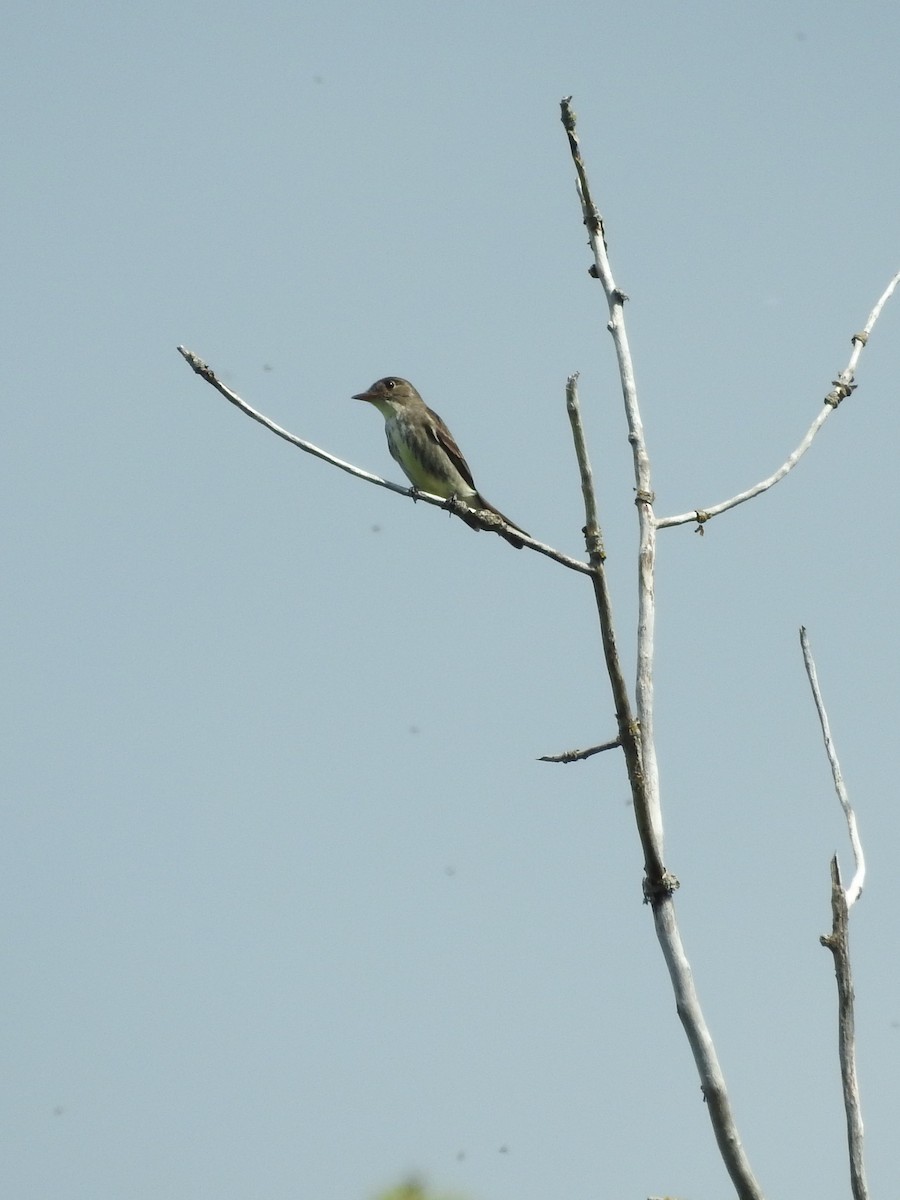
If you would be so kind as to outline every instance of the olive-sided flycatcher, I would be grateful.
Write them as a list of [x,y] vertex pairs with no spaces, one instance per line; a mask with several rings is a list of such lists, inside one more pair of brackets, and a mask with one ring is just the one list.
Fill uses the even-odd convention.
[[[476,489],[471,471],[449,430],[441,418],[427,406],[413,384],[399,377],[385,377],[352,398],[369,402],[380,411],[385,421],[385,430],[390,453],[416,489],[445,498],[454,497],[473,509],[484,510],[501,518],[509,528],[496,530],[513,546],[520,549],[524,543],[509,529],[528,535],[488,502]],[[463,512],[459,516],[473,529],[484,528]]]

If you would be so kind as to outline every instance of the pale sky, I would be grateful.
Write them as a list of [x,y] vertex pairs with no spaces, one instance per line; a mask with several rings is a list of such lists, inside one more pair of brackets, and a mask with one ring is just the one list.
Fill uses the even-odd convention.
[[[296,451],[238,413],[187,369],[174,348],[187,344],[259,410],[337,455],[398,480],[378,414],[349,397],[389,372],[410,378],[452,428],[486,497],[536,536],[580,556],[583,507],[565,411],[565,376],[579,370],[624,656],[632,676],[636,529],[630,456],[602,289],[594,282],[558,105],[570,93],[627,315],[660,516],[715,503],[770,474],[800,440],[898,261],[900,12],[894,4],[412,4],[18,4],[5,16],[2,53],[4,349],[3,523],[8,534],[2,622],[2,1195],[18,1200],[365,1200],[411,1173],[475,1200],[600,1200],[659,1195],[715,1200],[730,1194],[641,890],[641,861],[622,760],[615,752],[564,768],[536,758],[615,736],[588,581],[434,510],[364,484]],[[668,865],[681,881],[676,910],[750,1160],[767,1194],[830,1200],[848,1195],[832,962],[817,940],[830,926],[828,858],[851,859],[797,645],[806,624],[868,858],[868,886],[852,920],[861,1082],[872,1195],[897,1188],[900,1095],[900,920],[894,900],[899,821],[894,788],[898,703],[896,449],[900,439],[900,298],[893,299],[862,356],[858,384],[797,470],[773,492],[693,533],[689,526],[660,535],[657,725]]]

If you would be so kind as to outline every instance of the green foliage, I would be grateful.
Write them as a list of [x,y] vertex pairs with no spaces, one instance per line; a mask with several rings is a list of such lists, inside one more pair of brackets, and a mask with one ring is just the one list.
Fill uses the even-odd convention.
[[454,1195],[429,1191],[421,1180],[415,1178],[411,1178],[396,1187],[379,1194],[374,1200],[466,1200],[459,1194]]

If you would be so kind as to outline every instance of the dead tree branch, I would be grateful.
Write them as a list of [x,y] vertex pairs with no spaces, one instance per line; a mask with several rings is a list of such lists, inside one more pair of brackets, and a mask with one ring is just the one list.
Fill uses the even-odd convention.
[[657,530],[695,522],[701,526],[714,517],[763,493],[782,480],[799,462],[828,418],[843,400],[849,397],[856,388],[855,373],[858,361],[885,304],[900,283],[900,271],[890,281],[873,308],[863,329],[851,337],[853,349],[848,364],[833,382],[832,389],[824,398],[824,407],[819,411],[801,442],[782,465],[771,475],[748,489],[720,503],[673,516],[660,518],[656,521]]
[[[609,323],[618,361],[629,439],[633,455],[639,525],[637,671],[635,694],[637,722],[622,734],[638,829],[645,855],[645,894],[652,907],[656,929],[676,998],[676,1008],[691,1046],[720,1153],[740,1200],[762,1200],[763,1194],[755,1178],[738,1133],[716,1051],[699,1002],[693,976],[677,927],[673,894],[676,883],[664,867],[662,818],[653,724],[653,681],[655,606],[654,576],[657,520],[654,515],[650,463],[639,409],[633,365],[624,322],[625,295],[615,282],[609,261],[603,221],[592,197],[577,134],[575,116],[569,96],[561,102],[561,113],[576,174],[576,186],[594,260],[590,273],[602,283],[607,299]],[[602,631],[612,624],[611,608],[602,591],[605,575],[595,565],[595,588]],[[615,694],[618,681],[612,680]],[[621,712],[617,695],[617,715]]]
[[[410,487],[396,484],[345,461],[286,430],[251,406],[221,381],[210,366],[184,346],[177,346],[178,351],[192,369],[240,411],[295,447],[359,479],[418,501],[457,513],[464,508],[467,516],[476,518],[484,529],[496,531],[498,520],[490,514],[471,509],[457,500],[434,496]],[[590,566],[524,534],[520,535],[524,546],[557,562],[564,567],[585,575],[591,575]]]
[[843,888],[837,856],[832,857],[831,866],[832,932],[819,940],[833,954],[838,996],[839,1058],[846,1120],[853,1200],[868,1200],[864,1158],[864,1132],[856,1064],[854,996],[849,945],[849,910],[861,894],[865,878],[865,861],[854,812],[849,801],[820,688],[806,629],[801,626],[800,637],[804,661],[822,731],[835,788],[846,820],[855,862],[854,878],[847,889]]

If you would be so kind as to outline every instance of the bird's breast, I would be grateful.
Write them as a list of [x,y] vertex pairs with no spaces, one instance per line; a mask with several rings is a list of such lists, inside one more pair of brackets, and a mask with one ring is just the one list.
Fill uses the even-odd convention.
[[464,500],[474,493],[470,485],[463,479],[449,457],[431,433],[430,426],[419,422],[406,420],[401,413],[386,419],[385,426],[390,453],[414,486],[424,492],[443,497],[456,496]]

